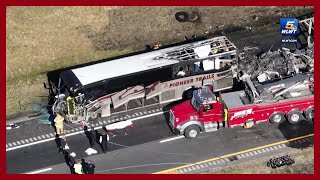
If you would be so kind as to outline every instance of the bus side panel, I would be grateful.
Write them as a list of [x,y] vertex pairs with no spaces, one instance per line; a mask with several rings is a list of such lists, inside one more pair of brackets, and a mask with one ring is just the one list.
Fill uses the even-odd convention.
[[222,90],[232,88],[233,84],[232,74],[232,70],[230,69],[225,71],[217,73],[210,73],[191,76],[186,77],[173,80],[165,82],[162,83],[161,103],[177,100],[181,99],[183,94],[186,90],[190,89],[194,86],[195,87],[200,87],[204,85],[213,85],[214,87],[214,91]]

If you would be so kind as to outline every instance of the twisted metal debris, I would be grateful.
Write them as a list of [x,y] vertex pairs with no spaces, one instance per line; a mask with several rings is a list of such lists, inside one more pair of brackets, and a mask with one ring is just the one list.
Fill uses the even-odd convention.
[[257,55],[259,49],[256,47],[246,47],[240,52],[238,62],[238,72],[244,72],[249,75],[250,75],[252,80],[257,80],[260,82],[264,82],[276,78],[280,78],[294,75],[300,73],[304,73],[308,72],[313,73],[314,69],[314,48],[313,46],[310,48],[292,51],[289,49],[283,47],[275,51],[272,51],[272,46],[269,51],[264,53],[260,55]]

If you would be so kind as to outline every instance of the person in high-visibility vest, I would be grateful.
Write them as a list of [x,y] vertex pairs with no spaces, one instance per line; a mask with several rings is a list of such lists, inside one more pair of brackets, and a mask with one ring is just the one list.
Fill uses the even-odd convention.
[[63,128],[64,124],[63,123],[64,119],[61,115],[60,113],[56,113],[56,116],[54,120],[56,129],[56,132],[58,135],[63,134]]
[[77,161],[75,165],[74,163],[74,172],[77,174],[83,174],[83,171],[82,166],[80,162],[81,161]]

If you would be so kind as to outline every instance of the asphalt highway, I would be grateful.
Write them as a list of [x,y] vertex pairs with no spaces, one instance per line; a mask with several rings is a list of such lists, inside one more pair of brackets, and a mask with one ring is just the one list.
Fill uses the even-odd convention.
[[[114,173],[152,173],[194,162],[235,152],[292,138],[308,134],[313,133],[313,124],[302,122],[297,125],[283,124],[279,125],[274,125],[267,123],[262,123],[257,125],[250,129],[239,128],[223,129],[214,132],[202,133],[196,140],[187,140],[182,136],[181,138],[174,135],[169,128],[164,115],[160,115],[150,118],[142,119],[133,122],[133,127],[126,136],[116,136],[109,141],[108,153],[103,154],[100,147],[96,147],[98,154],[89,156],[84,151],[90,147],[88,138],[83,134],[67,137],[67,141],[70,147],[69,153],[74,152],[77,154],[76,158],[80,159],[93,160],[97,167],[96,171],[103,174]],[[54,167],[49,173],[70,173],[62,154],[59,154],[55,141],[46,142],[10,151],[7,152],[6,160],[7,164],[7,173],[12,174],[29,172],[50,167]]]

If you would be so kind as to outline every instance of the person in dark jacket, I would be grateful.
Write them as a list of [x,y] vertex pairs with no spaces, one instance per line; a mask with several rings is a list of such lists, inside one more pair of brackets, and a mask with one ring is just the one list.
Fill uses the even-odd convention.
[[90,161],[88,161],[87,165],[87,169],[86,174],[94,174],[95,165]]
[[69,163],[68,161],[69,165],[69,166],[71,170],[72,174],[74,174],[75,173],[74,168],[75,163],[76,165],[76,161],[75,157],[76,155],[73,151],[72,153],[67,155],[69,155]]
[[92,127],[90,131],[90,133],[91,147],[94,148],[95,146],[95,144],[97,140],[96,136],[96,132],[93,127]]
[[64,137],[60,138],[60,144],[59,151],[60,153],[64,151],[62,150],[69,149],[68,144],[67,146],[66,138],[63,136]]
[[100,142],[102,147],[103,153],[106,153],[107,148],[107,144],[109,140],[109,137],[107,133],[106,132],[105,130],[102,135],[103,136],[100,136],[99,142]]

